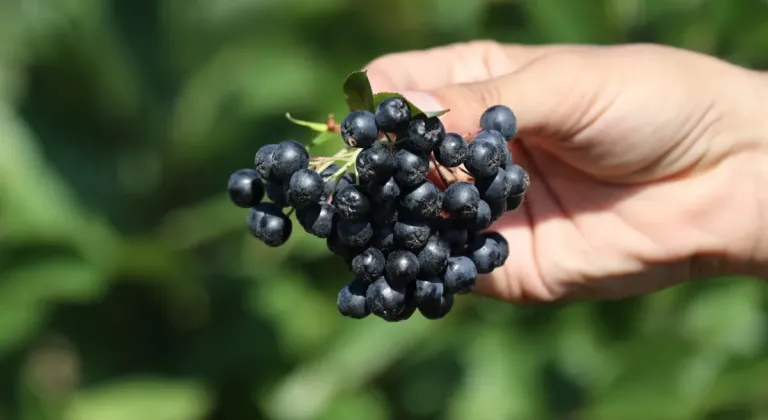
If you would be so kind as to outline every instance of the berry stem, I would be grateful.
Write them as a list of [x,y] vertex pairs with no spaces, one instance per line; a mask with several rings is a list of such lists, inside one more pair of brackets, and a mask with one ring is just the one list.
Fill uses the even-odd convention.
[[[439,177],[446,187],[450,185],[454,182],[455,182],[455,177],[452,176],[453,180],[453,182],[449,183],[445,175],[444,171],[446,171],[446,167],[445,169],[439,162],[438,163],[434,155],[430,155],[430,160],[437,170]],[[450,171],[448,171],[449,173],[450,175]]]
[[287,217],[291,217],[295,211],[295,208],[293,207],[292,206],[286,214]]

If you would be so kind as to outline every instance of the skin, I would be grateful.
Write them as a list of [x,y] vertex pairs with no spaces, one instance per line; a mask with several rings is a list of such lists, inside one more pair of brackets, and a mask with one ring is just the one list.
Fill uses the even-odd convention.
[[701,54],[664,46],[641,44],[610,46],[553,45],[543,46],[502,45],[487,40],[382,56],[366,66],[374,91],[399,91],[424,110],[451,109],[442,119],[447,130],[465,134],[478,129],[480,113],[493,104],[507,104],[518,117],[518,134],[511,147],[514,159],[530,173],[531,185],[521,208],[504,216],[491,227],[506,236],[511,250],[506,265],[479,279],[476,292],[514,303],[593,299],[615,299],[656,291],[679,283],[719,275],[742,275],[768,278],[768,109],[768,76]]

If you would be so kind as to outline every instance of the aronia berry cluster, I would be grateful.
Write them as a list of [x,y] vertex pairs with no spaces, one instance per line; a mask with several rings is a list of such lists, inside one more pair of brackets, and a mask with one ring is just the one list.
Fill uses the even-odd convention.
[[342,258],[350,269],[352,280],[340,290],[337,301],[339,313],[347,317],[361,319],[371,314],[390,322],[407,320],[418,310],[427,319],[443,318],[452,308],[455,295],[472,292],[478,274],[488,273],[503,265],[509,254],[508,242],[498,233],[485,230],[505,212],[518,209],[530,182],[527,172],[513,161],[508,144],[516,135],[516,116],[507,106],[499,105],[488,108],[479,119],[479,131],[468,137],[447,131],[438,117],[414,113],[409,102],[399,95],[382,100],[372,111],[352,110],[337,129],[346,147],[332,157],[313,157],[301,143],[289,141],[263,146],[256,154],[253,169],[239,169],[230,176],[228,186],[230,200],[239,207],[250,209],[246,222],[253,236],[275,248],[287,242],[294,230],[291,213],[306,232],[326,240],[328,249]]

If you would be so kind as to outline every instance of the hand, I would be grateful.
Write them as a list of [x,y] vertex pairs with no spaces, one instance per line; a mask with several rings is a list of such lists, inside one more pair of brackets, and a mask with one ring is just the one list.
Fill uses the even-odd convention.
[[759,274],[768,260],[768,118],[768,83],[763,75],[701,54],[655,45],[589,46],[504,46],[494,42],[482,41],[427,50],[393,54],[376,59],[366,67],[374,91],[399,91],[424,110],[452,109],[442,119],[448,131],[466,133],[478,129],[479,116],[489,105],[507,104],[518,116],[518,138],[512,142],[513,159],[530,173],[531,185],[522,208],[506,214],[491,228],[505,235],[512,250],[505,266],[478,280],[477,292],[513,302],[619,298],[649,292],[700,277],[725,274]]

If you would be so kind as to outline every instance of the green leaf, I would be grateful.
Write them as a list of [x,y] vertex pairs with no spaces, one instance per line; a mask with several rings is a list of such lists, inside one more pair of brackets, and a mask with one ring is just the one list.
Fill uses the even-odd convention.
[[132,420],[142,418],[157,420],[199,420],[205,418],[212,406],[212,398],[201,384],[193,382],[147,377],[136,377],[102,385],[96,388],[79,392],[63,418],[67,420]]
[[327,123],[321,123],[306,121],[301,120],[293,118],[290,113],[286,113],[286,118],[295,124],[302,126],[307,127],[315,131],[321,132],[325,132],[329,131]]
[[343,88],[350,111],[359,110],[366,110],[371,112],[375,111],[374,97],[371,86],[365,71],[357,71],[350,74],[345,81]]
[[404,99],[408,104],[411,110],[411,118],[421,117],[428,118],[435,117],[439,117],[449,112],[449,109],[434,111],[423,111],[402,95],[398,93],[388,92],[381,92],[374,95],[373,94],[374,108],[386,99],[394,97],[399,97]]

